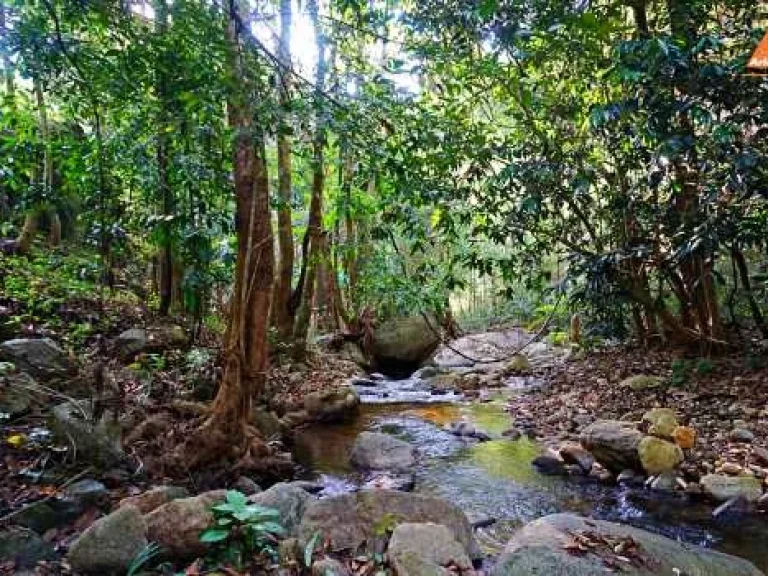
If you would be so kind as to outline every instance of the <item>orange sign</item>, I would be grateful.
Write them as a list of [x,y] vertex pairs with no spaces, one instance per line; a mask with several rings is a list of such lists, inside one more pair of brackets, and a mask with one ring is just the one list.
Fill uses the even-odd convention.
[[754,52],[747,65],[747,70],[750,72],[760,74],[768,74],[768,32]]

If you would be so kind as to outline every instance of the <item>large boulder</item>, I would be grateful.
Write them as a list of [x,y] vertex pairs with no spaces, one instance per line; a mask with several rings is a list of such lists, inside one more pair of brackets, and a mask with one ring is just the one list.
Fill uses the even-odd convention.
[[98,421],[94,423],[90,406],[86,401],[76,405],[70,402],[55,406],[51,412],[50,424],[52,431],[65,442],[70,442],[74,444],[77,458],[91,462],[99,466],[108,467],[121,460],[124,456],[121,440],[121,431],[120,424],[110,415],[104,415]]
[[145,492],[122,499],[119,504],[121,506],[130,505],[136,507],[143,514],[147,514],[167,503],[177,499],[189,497],[187,489],[183,487],[171,486],[158,486]]
[[440,574],[440,570],[449,567],[454,567],[462,571],[472,570],[472,563],[463,547],[454,537],[447,527],[439,524],[427,523],[418,524],[414,523],[405,523],[397,526],[392,533],[387,553],[390,564],[398,576],[421,576],[434,572]]
[[134,559],[148,544],[146,533],[147,528],[140,511],[132,506],[122,506],[112,513],[98,520],[77,538],[70,548],[67,560],[76,573],[105,575],[109,574],[124,575]]
[[312,420],[327,422],[339,422],[351,418],[357,413],[360,403],[360,398],[353,386],[341,386],[336,388],[307,394],[304,400],[303,406]]
[[307,506],[315,498],[307,492],[298,486],[287,483],[278,483],[266,490],[253,495],[248,498],[249,502],[280,511],[280,524],[284,527],[287,536],[295,536]]
[[12,361],[18,369],[28,373],[37,378],[43,379],[66,376],[74,370],[74,366],[67,353],[52,340],[48,338],[33,339],[29,338],[7,340],[0,345],[0,360]]
[[[437,348],[440,342],[438,336],[421,316],[390,319],[375,329],[373,344],[373,355],[377,368],[382,371],[398,373],[416,368],[427,359]],[[438,325],[432,318],[430,322],[434,328]]]
[[319,533],[330,542],[332,550],[356,550],[372,539],[381,524],[393,527],[401,523],[430,523],[441,524],[448,528],[455,539],[460,542],[471,558],[480,558],[481,554],[475,541],[471,525],[464,513],[454,505],[438,498],[423,495],[387,490],[373,490],[354,493],[314,501],[307,507],[299,529],[299,540],[304,543],[309,542],[315,534]]
[[148,537],[150,541],[157,543],[171,558],[178,559],[192,558],[206,553],[207,546],[200,542],[200,534],[214,522],[214,516],[211,509],[213,505],[223,502],[226,497],[226,490],[218,490],[204,493],[194,497],[174,500],[161,506],[145,516]]
[[34,568],[39,560],[54,560],[57,556],[53,545],[45,541],[32,530],[16,527],[0,531],[0,565],[7,565],[11,568],[22,569]]
[[580,444],[591,453],[599,463],[612,472],[618,473],[628,468],[639,469],[641,464],[638,453],[638,447],[643,435],[632,422],[608,420],[600,420],[584,428],[580,435]]
[[683,451],[677,444],[652,436],[647,436],[641,440],[638,446],[638,453],[643,468],[648,474],[653,475],[661,474],[672,471],[683,461],[684,457]]
[[756,502],[762,497],[762,488],[760,480],[752,476],[730,476],[715,474],[709,474],[704,476],[700,479],[700,483],[703,493],[717,501],[724,502],[736,498],[742,498],[749,502]]
[[133,328],[125,331],[118,335],[114,342],[115,353],[125,360],[129,360],[141,353],[160,352],[169,349],[181,347],[187,344],[189,340],[185,330],[178,326],[168,325],[170,326],[157,326],[145,328]]
[[[692,576],[759,576],[763,574],[749,562],[739,558],[677,541],[639,529],[614,523],[583,518],[572,514],[554,514],[536,520],[517,532],[508,544],[491,574],[495,576],[603,576],[607,570],[606,562],[614,562],[620,573],[626,576],[665,576],[673,574],[684,574]],[[637,548],[630,556],[632,562],[628,563],[618,559],[623,553],[616,553],[613,546],[603,541],[616,542],[616,546],[633,541]],[[576,535],[583,535],[596,545],[586,551],[575,554],[569,551]]]
[[389,469],[407,469],[415,463],[415,450],[409,443],[387,434],[371,432],[362,432],[357,438],[352,448],[350,459],[351,463],[359,468],[376,470]]

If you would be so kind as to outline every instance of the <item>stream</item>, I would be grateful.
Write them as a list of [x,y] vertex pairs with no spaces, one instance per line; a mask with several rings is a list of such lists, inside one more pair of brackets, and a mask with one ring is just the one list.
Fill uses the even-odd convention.
[[[361,489],[367,478],[349,465],[349,453],[356,436],[363,431],[385,432],[408,441],[417,448],[420,458],[412,471],[415,482],[414,491],[443,498],[461,507],[473,523],[492,524],[476,529],[478,541],[489,557],[497,555],[514,532],[524,524],[546,514],[568,512],[629,524],[676,539],[712,548],[749,559],[764,571],[768,571],[768,526],[763,517],[755,515],[734,515],[713,519],[711,506],[691,502],[681,495],[669,495],[641,488],[609,486],[586,477],[549,477],[538,473],[530,462],[544,450],[541,446],[525,437],[515,440],[497,438],[510,427],[510,417],[504,410],[508,396],[525,392],[510,387],[496,394],[487,402],[469,402],[458,396],[435,396],[420,389],[415,379],[381,381],[375,386],[357,386],[363,404],[355,420],[342,424],[313,426],[298,433],[295,440],[295,456],[306,472],[304,477],[321,483],[324,488],[320,495],[331,495]],[[492,435],[493,440],[481,442],[456,437],[444,429],[446,424],[464,419]]]

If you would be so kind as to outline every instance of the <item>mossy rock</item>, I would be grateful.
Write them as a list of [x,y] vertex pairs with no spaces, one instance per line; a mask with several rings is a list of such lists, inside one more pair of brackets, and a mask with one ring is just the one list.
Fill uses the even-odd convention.
[[663,385],[663,380],[659,377],[647,375],[634,375],[623,380],[620,384],[621,387],[627,387],[637,391],[657,388]]

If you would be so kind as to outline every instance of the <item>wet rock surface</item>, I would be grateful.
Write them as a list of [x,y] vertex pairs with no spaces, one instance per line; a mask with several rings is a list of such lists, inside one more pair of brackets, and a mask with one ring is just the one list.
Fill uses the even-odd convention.
[[[513,537],[493,571],[492,576],[564,575],[575,576],[594,576],[605,573],[613,565],[619,573],[637,576],[688,574],[702,576],[758,576],[762,574],[754,565],[742,559],[678,542],[646,531],[614,523],[582,518],[572,514],[557,514],[542,518],[529,524]],[[592,543],[584,552],[577,553],[579,540]]]

